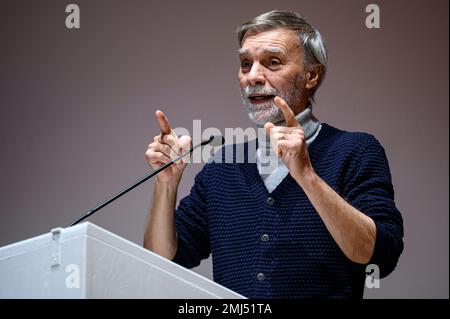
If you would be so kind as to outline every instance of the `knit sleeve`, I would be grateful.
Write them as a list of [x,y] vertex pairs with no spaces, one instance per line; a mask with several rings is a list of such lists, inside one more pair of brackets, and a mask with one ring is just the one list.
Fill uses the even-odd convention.
[[187,268],[192,268],[198,266],[202,260],[208,257],[210,253],[210,245],[207,218],[206,217],[206,204],[204,190],[205,168],[195,177],[195,182],[191,189],[190,194],[182,199],[178,207],[175,212],[175,222],[178,241],[178,245],[176,254],[172,261],[177,263]]
[[376,226],[376,239],[374,251],[369,264],[376,264],[380,270],[380,276],[384,277],[390,274],[396,266],[400,255],[403,250],[403,222],[402,217],[394,202],[394,191],[392,183],[389,165],[383,148],[374,137],[374,142],[368,146],[355,153],[351,160],[344,182],[344,198],[352,204],[352,206],[359,210],[373,219]]

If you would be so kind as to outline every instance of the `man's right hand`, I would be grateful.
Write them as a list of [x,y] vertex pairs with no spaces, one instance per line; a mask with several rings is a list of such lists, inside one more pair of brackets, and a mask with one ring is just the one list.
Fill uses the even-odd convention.
[[[148,145],[148,148],[145,154],[147,161],[153,169],[157,169],[176,157],[189,150],[191,146],[191,138],[188,136],[177,137],[175,133],[171,128],[168,120],[162,111],[157,110],[155,114],[161,131],[161,134],[154,137],[154,141]],[[157,176],[157,181],[167,184],[178,183],[186,166],[186,164],[189,160],[189,156],[186,156],[173,164],[169,167],[162,171]]]

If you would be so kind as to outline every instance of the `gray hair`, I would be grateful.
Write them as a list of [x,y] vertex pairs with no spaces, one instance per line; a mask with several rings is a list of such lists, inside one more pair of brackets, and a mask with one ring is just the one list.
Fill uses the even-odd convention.
[[315,92],[323,81],[327,70],[328,58],[327,49],[323,38],[319,32],[300,15],[294,12],[279,10],[275,10],[261,14],[252,20],[241,25],[237,29],[239,45],[241,48],[247,32],[252,34],[279,28],[287,28],[296,32],[303,55],[303,67],[307,70],[314,66],[319,65],[321,69],[318,83],[312,92],[309,100],[314,101]]

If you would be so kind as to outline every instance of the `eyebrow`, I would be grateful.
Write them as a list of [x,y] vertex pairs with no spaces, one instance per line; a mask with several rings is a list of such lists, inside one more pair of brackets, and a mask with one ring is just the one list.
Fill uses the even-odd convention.
[[[283,49],[276,47],[269,47],[264,49],[264,52],[268,53],[277,54],[283,54],[285,53]],[[238,50],[238,54],[240,55],[247,54],[249,51],[247,49],[241,48]]]
[[278,54],[284,54],[285,51],[283,49],[276,47],[270,47],[264,50],[264,51],[269,53]]
[[241,48],[237,50],[238,54],[241,55],[248,53],[248,50]]

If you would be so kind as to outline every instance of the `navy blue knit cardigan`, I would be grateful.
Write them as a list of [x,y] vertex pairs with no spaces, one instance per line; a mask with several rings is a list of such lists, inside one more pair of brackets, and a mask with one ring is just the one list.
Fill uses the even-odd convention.
[[[198,266],[200,261],[212,254],[214,281],[249,298],[363,298],[366,265],[353,263],[345,256],[331,236],[320,217],[299,185],[289,174],[273,192],[269,194],[254,163],[207,163],[196,177],[190,194],[181,200],[175,214],[175,219],[178,238],[178,249],[173,261],[188,268]],[[377,230],[374,254],[369,263],[378,265],[382,278],[392,272],[403,249],[403,231],[402,218],[394,202],[394,194],[388,162],[383,148],[373,136],[365,133],[352,133],[340,130],[324,123],[320,133],[308,149],[312,164],[317,174],[350,204],[373,219]],[[248,142],[243,149],[248,153]],[[237,146],[232,146],[235,153]],[[227,152],[225,147],[221,153]]]

